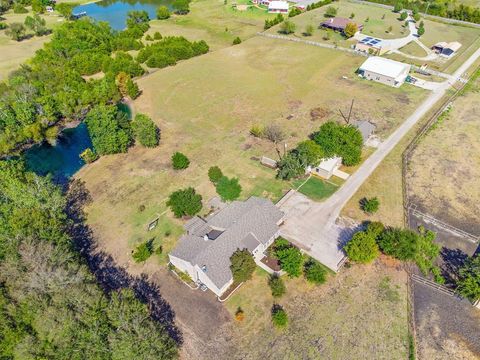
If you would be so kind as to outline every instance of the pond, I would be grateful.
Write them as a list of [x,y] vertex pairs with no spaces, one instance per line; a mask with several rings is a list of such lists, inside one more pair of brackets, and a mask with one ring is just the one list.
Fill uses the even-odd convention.
[[55,145],[53,146],[46,142],[31,147],[25,154],[25,159],[28,169],[40,175],[44,175],[51,174],[55,182],[64,182],[72,176],[86,163],[79,156],[84,150],[92,146],[89,134],[85,123],[81,123],[77,127],[73,128],[65,129],[58,138]]
[[95,20],[108,22],[114,30],[123,30],[126,26],[127,12],[134,10],[145,10],[149,15],[150,19],[156,19],[156,9],[160,6],[167,6],[171,11],[172,7],[172,0],[132,0],[128,1],[122,0],[102,0],[100,1],[86,4],[75,7],[73,11],[74,14],[84,12],[90,17]]

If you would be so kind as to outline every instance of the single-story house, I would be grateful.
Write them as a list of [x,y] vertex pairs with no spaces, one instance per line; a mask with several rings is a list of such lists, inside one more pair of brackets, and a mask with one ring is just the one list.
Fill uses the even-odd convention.
[[362,136],[363,142],[365,144],[367,140],[368,140],[375,130],[376,126],[370,122],[366,120],[361,120],[363,121],[355,121],[353,124],[360,132]]
[[176,247],[169,255],[170,263],[180,270],[187,273],[197,283],[202,283],[218,296],[222,295],[230,286],[233,282],[233,277],[230,268],[230,258],[237,249],[248,249],[257,263],[264,257],[264,252],[274,241],[279,235],[279,227],[285,215],[269,200],[257,197],[251,197],[245,201],[235,201],[205,218],[197,216],[188,221],[184,226],[186,234],[181,237]]
[[363,24],[360,24],[356,23],[350,19],[338,17],[333,17],[335,18],[330,18],[320,24],[320,26],[326,28],[343,33],[348,23],[355,23],[357,26],[359,32],[363,29]]
[[329,179],[338,170],[342,163],[342,158],[337,156],[329,158],[321,159],[319,165],[315,167],[308,166],[306,170],[307,172],[321,177],[325,179]]
[[268,12],[271,13],[288,13],[289,9],[289,5],[287,1],[279,1],[273,0],[275,1],[270,1],[268,5]]
[[440,42],[436,44],[431,49],[441,56],[446,57],[448,58],[453,56],[460,48],[462,44],[458,42],[452,42],[448,43],[444,42]]
[[366,37],[356,43],[355,48],[355,50],[363,52],[370,54],[379,55],[381,55],[388,51],[388,47],[385,46],[385,42],[383,40],[371,37]]
[[358,70],[358,74],[366,79],[375,81],[395,87],[400,87],[405,81],[410,72],[411,66],[407,64],[381,57],[377,56],[373,56],[368,58],[360,67]]

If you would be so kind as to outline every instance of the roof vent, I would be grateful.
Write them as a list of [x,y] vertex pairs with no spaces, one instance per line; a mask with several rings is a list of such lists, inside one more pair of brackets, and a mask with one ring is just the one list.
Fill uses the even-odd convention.
[[202,269],[203,272],[207,272],[207,266],[205,265],[203,265],[201,269]]

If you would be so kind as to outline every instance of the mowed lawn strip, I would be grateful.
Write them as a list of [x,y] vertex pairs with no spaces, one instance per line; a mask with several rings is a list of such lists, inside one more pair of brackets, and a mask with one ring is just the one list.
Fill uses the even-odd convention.
[[316,177],[312,175],[308,180],[302,179],[295,180],[293,183],[293,188],[298,188],[298,191],[311,199],[315,201],[319,201],[323,200],[333,194],[337,190],[339,186]]

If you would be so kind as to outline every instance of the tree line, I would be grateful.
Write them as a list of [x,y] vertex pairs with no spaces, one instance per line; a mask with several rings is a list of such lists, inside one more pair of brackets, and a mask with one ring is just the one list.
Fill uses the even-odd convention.
[[177,357],[177,346],[164,325],[152,319],[147,305],[137,300],[132,290],[126,289],[104,292],[76,250],[69,232],[72,227],[72,220],[67,211],[70,204],[62,191],[47,178],[38,176],[26,170],[22,162],[14,160],[0,161],[0,359],[171,359]]

